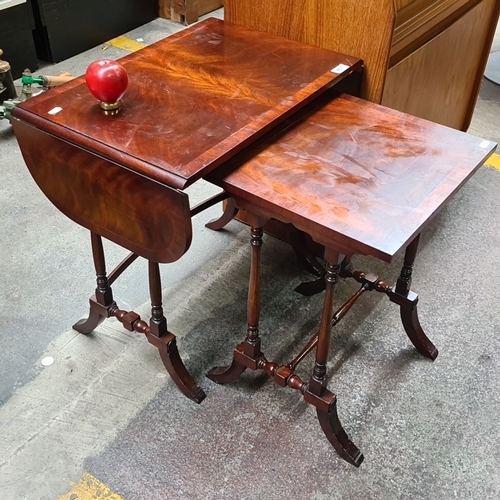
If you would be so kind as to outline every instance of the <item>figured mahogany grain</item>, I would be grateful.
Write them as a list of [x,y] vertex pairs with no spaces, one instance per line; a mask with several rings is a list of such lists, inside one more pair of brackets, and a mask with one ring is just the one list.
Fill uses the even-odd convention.
[[[213,19],[209,19],[178,34],[160,41],[120,60],[128,72],[130,82],[118,116],[105,116],[81,77],[63,86],[55,88],[16,107],[13,116],[74,144],[94,152],[110,160],[165,184],[181,189],[216,167],[288,116],[361,66],[361,60]],[[340,63],[346,66],[337,73],[332,72]],[[55,114],[49,113],[56,108],[62,109]]]
[[25,162],[36,183],[52,203],[68,217],[84,227],[151,261],[161,263],[175,262],[189,249],[192,235],[191,219],[188,195],[145,178],[43,132],[14,118],[13,125]]
[[314,240],[328,248],[335,248],[346,254],[368,254],[389,262],[412,240],[495,149],[495,144],[449,128],[346,95],[340,95],[328,104],[298,121],[294,126],[254,147],[252,151],[233,160],[209,176],[210,180],[222,187],[237,200],[238,205],[258,215],[291,223],[312,236]]

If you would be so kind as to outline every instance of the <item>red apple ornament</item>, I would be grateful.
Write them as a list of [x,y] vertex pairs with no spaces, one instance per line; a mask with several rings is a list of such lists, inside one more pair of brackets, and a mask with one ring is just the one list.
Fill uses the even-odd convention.
[[103,59],[92,62],[88,67],[85,76],[86,83],[93,96],[100,101],[100,105],[106,114],[117,114],[120,106],[120,100],[124,93],[128,85],[128,75],[125,69],[119,62],[108,59]]

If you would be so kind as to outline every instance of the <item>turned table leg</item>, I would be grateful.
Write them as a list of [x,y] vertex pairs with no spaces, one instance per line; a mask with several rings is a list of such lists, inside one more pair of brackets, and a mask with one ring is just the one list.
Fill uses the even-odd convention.
[[217,383],[222,384],[230,383],[235,380],[244,372],[247,367],[255,370],[259,359],[262,355],[260,350],[261,344],[259,333],[259,328],[261,293],[260,275],[261,261],[260,255],[262,243],[263,229],[263,224],[258,227],[251,227],[251,265],[247,304],[247,333],[244,342],[238,345],[235,349],[231,365],[224,367],[215,367],[208,372],[207,377]]
[[400,306],[400,313],[403,326],[410,340],[420,354],[432,360],[437,359],[438,351],[423,330],[419,322],[417,309],[418,295],[410,290],[413,267],[417,252],[420,237],[420,233],[414,239],[407,248],[405,254],[404,263],[399,277],[395,286],[389,294],[390,300],[396,303]]
[[149,261],[149,280],[151,303],[151,315],[149,328],[144,332],[149,342],[157,347],[164,365],[171,377],[183,393],[189,398],[198,403],[202,401],[206,395],[202,389],[198,386],[186,368],[179,354],[176,343],[176,337],[168,331],[166,318],[163,312],[162,303],[162,293],[160,272],[158,263]]
[[76,323],[73,328],[81,333],[87,334],[91,332],[106,318],[113,317],[120,321],[127,330],[144,333],[150,343],[158,348],[161,358],[169,374],[182,392],[189,398],[199,404],[205,397],[205,393],[195,382],[187,370],[179,354],[176,344],[176,336],[168,332],[166,319],[163,313],[159,264],[149,261],[149,279],[151,303],[151,314],[150,325],[143,321],[136,312],[120,310],[113,298],[111,283],[137,258],[137,254],[131,254],[121,262],[111,274],[107,277],[103,246],[101,237],[91,231],[92,250],[97,279],[97,287],[94,295],[90,300],[90,310],[89,317]]
[[94,296],[90,298],[90,307],[89,316],[77,322],[73,327],[77,331],[83,334],[89,334],[105,319],[112,315],[112,310],[117,306],[114,301],[111,287],[107,276],[104,252],[101,236],[91,231],[91,241],[93,258],[96,275],[97,284]]
[[[247,368],[254,370],[263,370],[280,387],[289,387],[302,393],[306,402],[315,406],[321,428],[332,445],[343,459],[357,467],[362,463],[363,456],[357,447],[350,441],[339,420],[336,407],[336,396],[326,388],[326,369],[332,325],[334,287],[338,279],[341,266],[338,252],[329,252],[326,273],[326,292],[321,324],[318,340],[311,341],[298,357],[287,365],[268,361],[261,350],[261,340],[259,334],[259,326],[261,302],[260,254],[264,222],[251,226],[251,242],[252,246],[250,280],[247,307],[248,326],[245,340],[235,348],[231,365],[226,367],[215,367],[206,375],[212,380],[221,384],[232,382]],[[311,349],[316,345],[316,363],[309,383],[304,382],[294,371],[296,366]]]
[[339,277],[340,265],[340,255],[335,252],[328,252],[325,281],[325,298],[316,351],[315,367],[304,394],[305,400],[316,407],[318,419],[322,429],[327,438],[340,456],[349,463],[358,466],[362,463],[364,457],[360,451],[350,440],[342,426],[337,413],[336,403],[338,398],[326,388],[327,379],[326,374],[326,366],[329,352],[332,323],[334,290]]

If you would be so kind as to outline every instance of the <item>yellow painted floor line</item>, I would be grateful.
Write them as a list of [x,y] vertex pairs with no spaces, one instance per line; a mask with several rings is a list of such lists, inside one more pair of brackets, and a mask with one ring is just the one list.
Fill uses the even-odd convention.
[[137,41],[129,38],[125,36],[119,36],[110,40],[103,45],[103,49],[105,49],[110,46],[110,45],[120,49],[126,50],[130,52],[134,52],[139,50],[144,47],[146,47],[146,44]]
[[485,163],[486,166],[492,167],[497,169],[500,170],[500,155],[498,154],[494,154],[490,156],[490,157]]
[[85,472],[81,480],[77,483],[71,483],[72,487],[71,490],[58,497],[58,500],[124,500],[121,496],[113,492],[103,483],[89,473]]

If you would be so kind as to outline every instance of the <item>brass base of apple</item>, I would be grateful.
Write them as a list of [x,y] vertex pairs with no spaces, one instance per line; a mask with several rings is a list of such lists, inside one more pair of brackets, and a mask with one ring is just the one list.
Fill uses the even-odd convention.
[[116,101],[115,103],[110,103],[100,102],[100,107],[104,110],[104,114],[107,115],[114,115],[118,114],[120,106],[120,101]]

